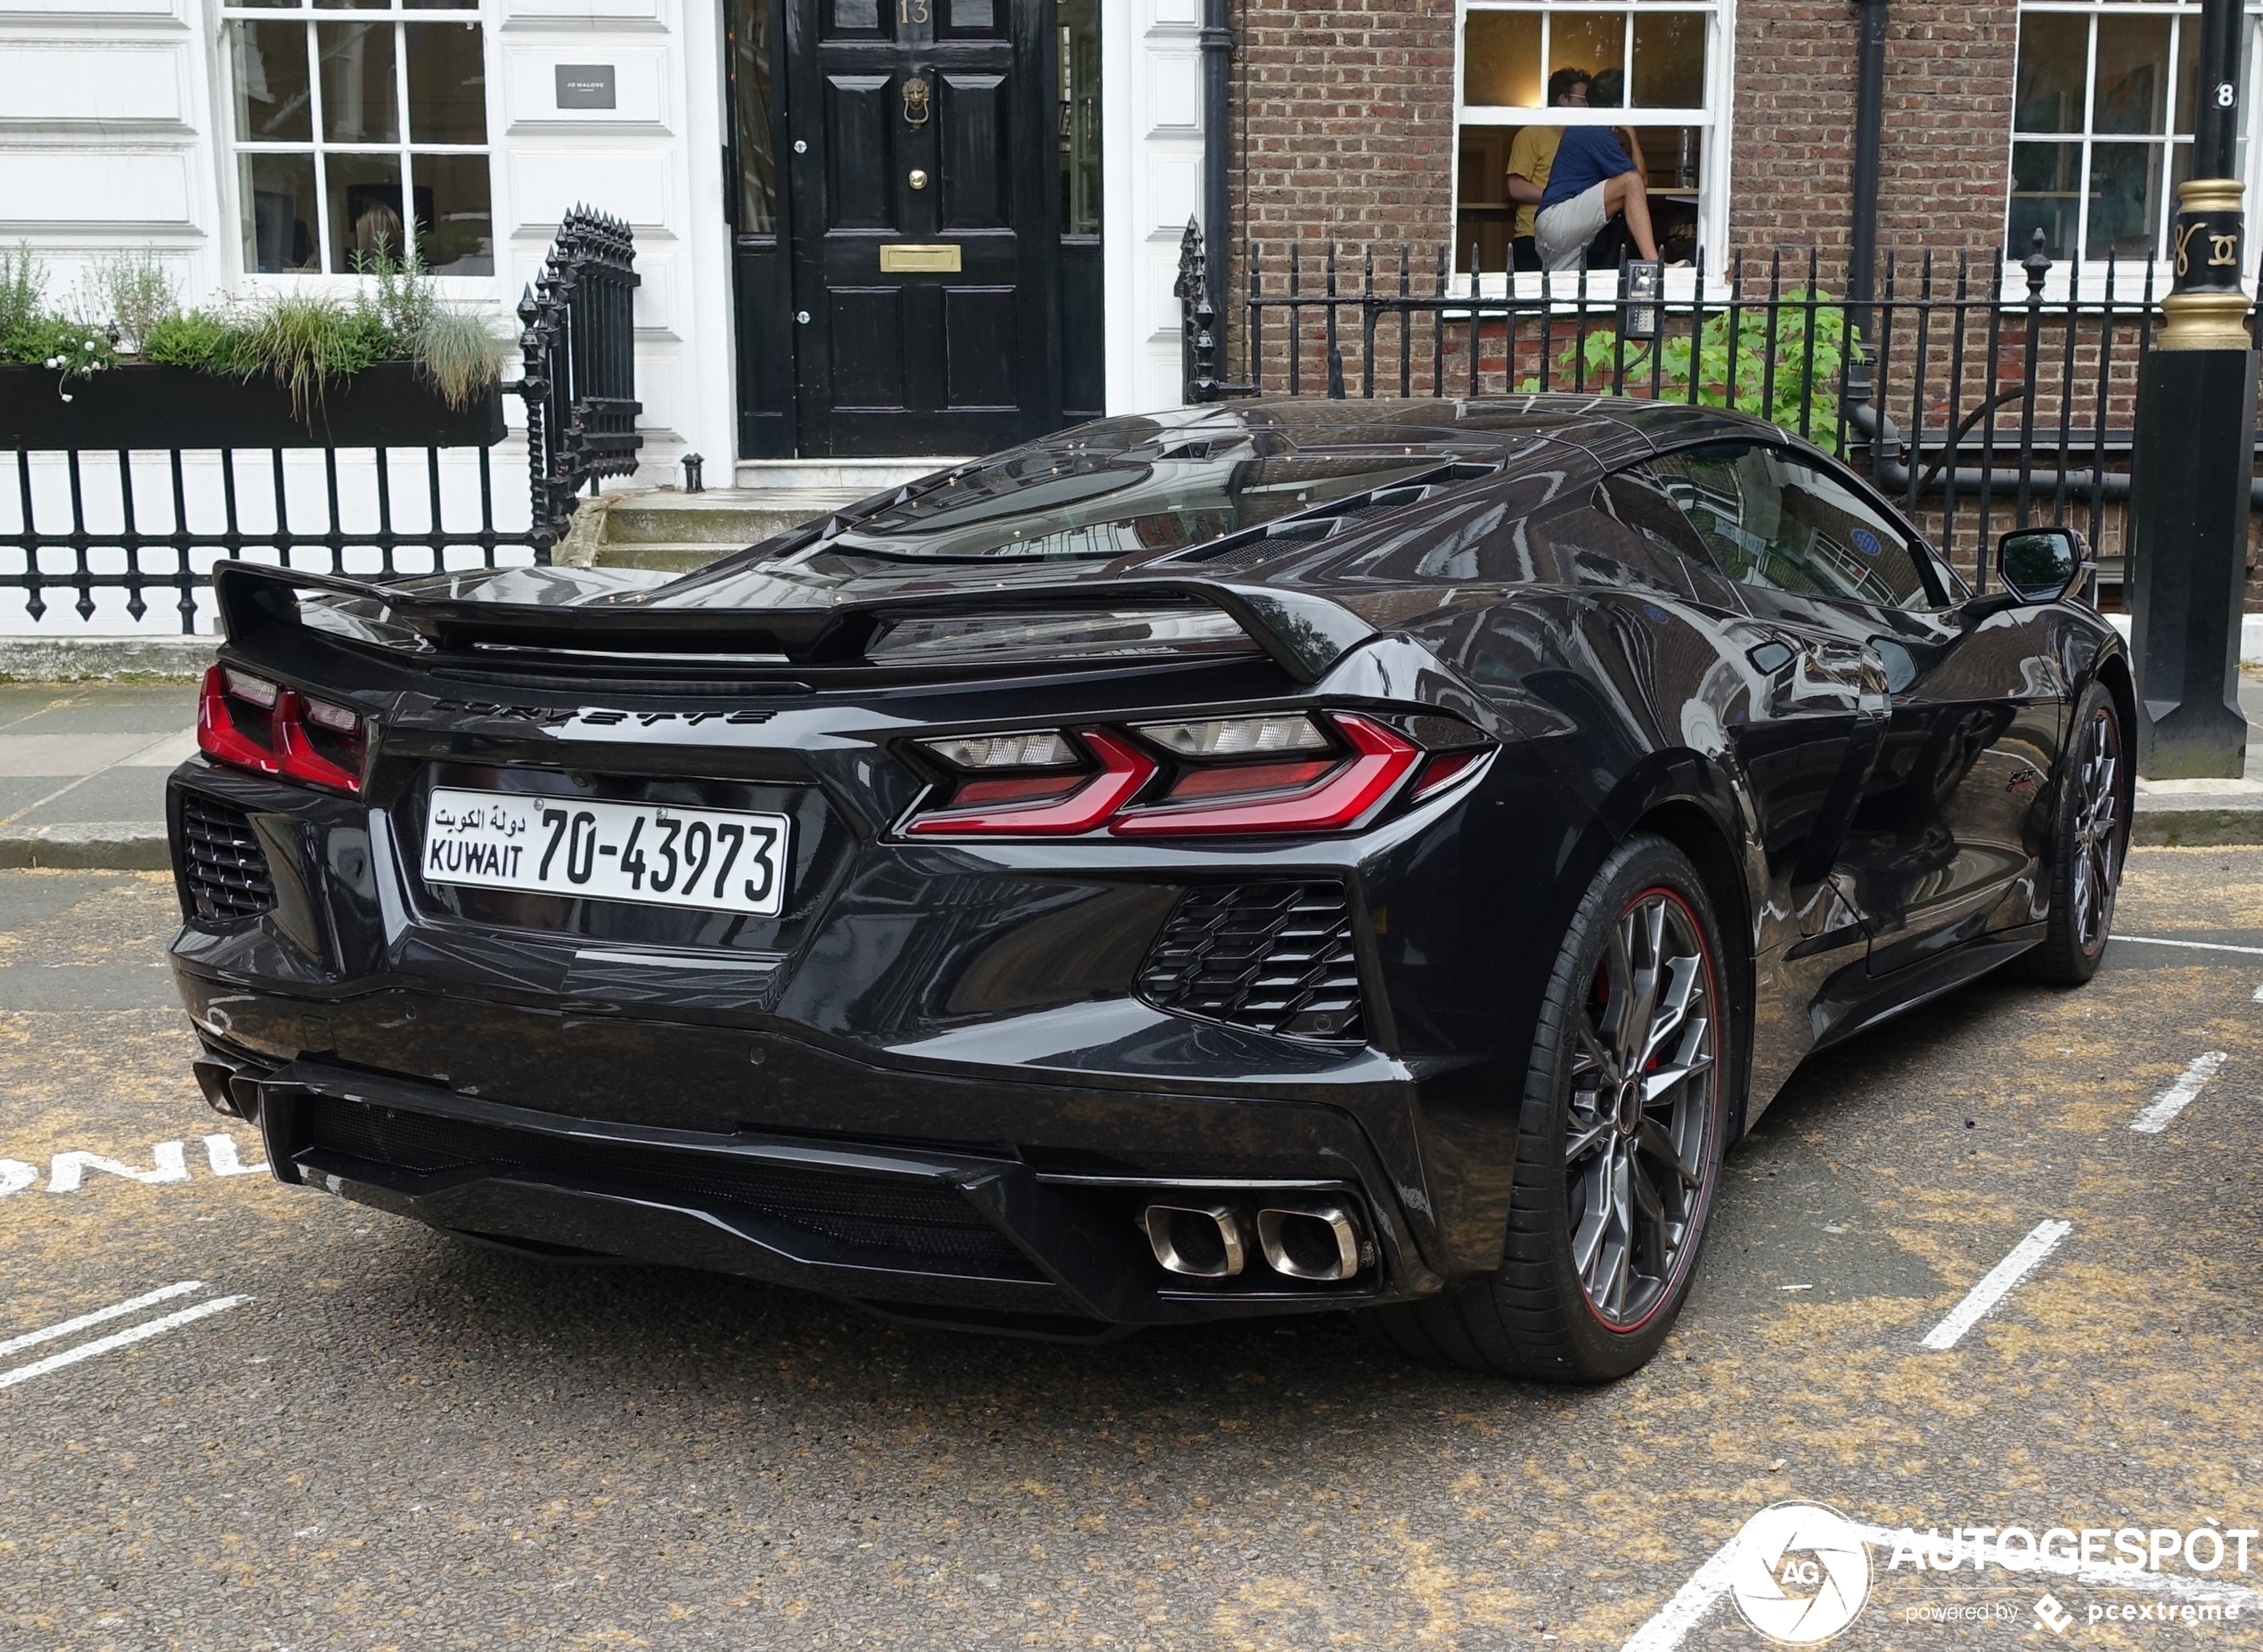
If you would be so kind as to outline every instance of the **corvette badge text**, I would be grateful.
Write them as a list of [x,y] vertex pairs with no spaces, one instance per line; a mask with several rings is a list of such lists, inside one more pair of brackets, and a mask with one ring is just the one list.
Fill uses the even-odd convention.
[[2263,1565],[2263,1531],[2207,1521],[2191,1528],[2124,1526],[1965,1526],[1884,1529],[1859,1525],[1825,1505],[1788,1501],[1765,1508],[1747,1521],[1729,1547],[1728,1591],[1744,1622],[1767,1639],[1786,1645],[1816,1645],[1837,1636],[1861,1615],[1878,1575],[1896,1573],[2001,1574],[2003,1582],[2025,1581],[2037,1573],[2102,1589],[2132,1588],[2156,1594],[2174,1584],[2168,1599],[2095,1601],[2071,1610],[2047,1591],[2031,1604],[1919,1604],[1900,1608],[1906,1623],[2025,1623],[2030,1617],[2056,1636],[2079,1623],[2152,1623],[2165,1628],[2225,1623],[2254,1615],[2255,1593],[2243,1585],[2211,1590],[2207,1586]]

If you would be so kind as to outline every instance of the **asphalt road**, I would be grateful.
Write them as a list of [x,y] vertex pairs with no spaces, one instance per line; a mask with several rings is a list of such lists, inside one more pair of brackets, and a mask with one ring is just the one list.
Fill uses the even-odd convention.
[[[1415,1368],[1368,1351],[1342,1318],[1148,1334],[1092,1349],[897,1329],[815,1297],[662,1271],[551,1269],[462,1244],[255,1174],[257,1142],[205,1112],[187,1073],[192,1043],[159,961],[175,910],[159,875],[0,873],[0,1648],[1288,1648],[1760,1647],[1705,1565],[1761,1506],[1803,1497],[1880,1527],[2252,1528],[2263,1469],[2258,1093],[2263,1086],[2263,850],[2142,850],[2133,862],[2122,932],[2252,951],[2120,943],[2087,990],[1987,982],[1811,1065],[1733,1157],[1695,1298],[1658,1362],[1608,1390],[1554,1390]],[[1878,1548],[1871,1600],[1839,1646],[2246,1644],[2263,1636],[2263,1541],[2248,1571],[2056,1576],[1891,1570]],[[2041,1223],[2058,1243],[1948,1349],[1924,1340]],[[2238,1623],[2104,1619],[2107,1607],[2177,1607],[2210,1593],[2247,1611]],[[2034,1615],[2046,1588],[2073,1616],[2062,1638]],[[44,1340],[34,1333],[127,1301],[139,1306]],[[1977,1623],[1923,1615],[1974,1607],[2007,1615]]]

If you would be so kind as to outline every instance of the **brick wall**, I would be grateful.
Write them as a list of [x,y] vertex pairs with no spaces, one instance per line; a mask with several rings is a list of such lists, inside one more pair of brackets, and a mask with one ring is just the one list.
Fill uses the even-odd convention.
[[[1234,237],[1280,246],[1296,236],[1315,243],[1334,230],[1349,242],[1409,241],[1423,248],[1452,238],[1452,0],[1236,0]],[[1984,249],[2000,243],[2008,176],[2008,138],[2017,30],[2015,7],[2003,0],[1900,0],[1889,22],[1882,182],[1881,245]],[[1737,12],[1730,238],[1746,249],[1817,246],[1842,259],[1849,234],[1857,20],[1845,0],[1741,0]]]
[[[1903,0],[1889,14],[1880,224],[1880,246],[1981,249],[2001,244],[2008,181],[2008,144],[2017,32],[2016,8],[2004,0]],[[1843,261],[1849,237],[1858,19],[1844,0],[1741,0],[1738,9],[1732,159],[1731,241],[1746,249],[1818,246],[1830,261]]]

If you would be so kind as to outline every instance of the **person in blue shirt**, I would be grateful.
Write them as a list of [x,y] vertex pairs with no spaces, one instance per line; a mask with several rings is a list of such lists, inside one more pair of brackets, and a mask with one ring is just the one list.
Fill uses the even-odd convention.
[[[1655,260],[1659,256],[1648,208],[1646,175],[1630,153],[1635,146],[1633,136],[1605,127],[1583,126],[1566,131],[1555,158],[1534,225],[1534,243],[1545,270],[1561,272],[1582,268],[1588,246],[1614,217],[1622,217],[1639,258]],[[1591,107],[1617,107],[1622,96],[1617,75],[1608,71],[1597,77],[1589,92]]]

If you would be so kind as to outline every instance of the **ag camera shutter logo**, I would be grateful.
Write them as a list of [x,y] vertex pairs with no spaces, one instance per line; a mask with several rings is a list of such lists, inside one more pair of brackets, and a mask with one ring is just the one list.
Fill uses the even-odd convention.
[[1730,1568],[1730,1593],[1741,1615],[1757,1632],[1778,1643],[1804,1646],[1827,1641],[1850,1624],[1867,1603],[1872,1581],[1868,1551],[1858,1527],[1834,1509],[1809,1502],[1787,1501],[1769,1506],[1750,1518],[1737,1534]]

